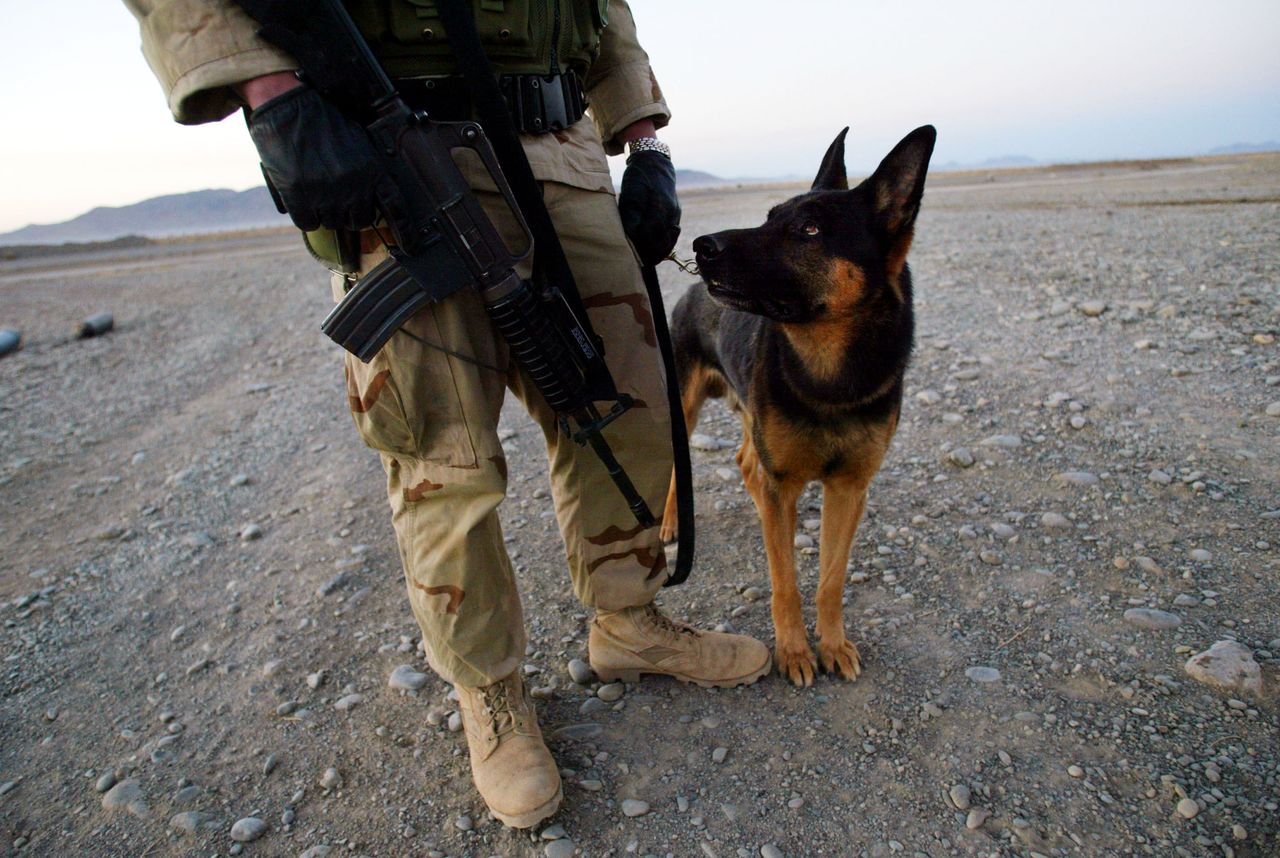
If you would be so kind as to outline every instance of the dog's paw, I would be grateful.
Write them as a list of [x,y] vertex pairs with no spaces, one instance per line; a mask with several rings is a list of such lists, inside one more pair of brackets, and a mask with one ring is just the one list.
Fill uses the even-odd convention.
[[677,538],[677,525],[675,520],[668,520],[665,516],[660,529],[660,539],[665,544],[672,544]]
[[801,687],[808,687],[812,685],[817,668],[817,661],[811,649],[805,641],[797,645],[786,645],[779,643],[776,648],[775,661],[779,673],[790,680],[795,685]]
[[825,640],[820,640],[818,645],[819,657],[823,670],[830,673],[837,673],[846,680],[856,680],[861,672],[861,663],[859,651],[853,643],[842,636],[839,640],[829,642]]

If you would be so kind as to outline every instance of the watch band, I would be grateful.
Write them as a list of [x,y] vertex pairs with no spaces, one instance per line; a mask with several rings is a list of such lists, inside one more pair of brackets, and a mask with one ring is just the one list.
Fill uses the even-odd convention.
[[671,155],[670,149],[666,144],[654,137],[643,137],[630,141],[628,144],[629,153],[628,160],[637,153],[647,151],[655,151],[670,159]]

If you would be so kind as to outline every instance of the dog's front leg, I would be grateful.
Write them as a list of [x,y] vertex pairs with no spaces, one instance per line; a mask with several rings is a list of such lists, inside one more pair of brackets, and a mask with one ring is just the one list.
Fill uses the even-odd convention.
[[775,482],[771,480],[758,491],[758,503],[771,580],[772,596],[771,603],[776,642],[776,663],[780,673],[799,686],[812,685],[817,663],[808,641],[802,613],[794,560],[794,547],[796,520],[796,504],[803,485],[798,481]]
[[839,674],[847,680],[855,680],[861,672],[860,656],[857,647],[847,639],[843,619],[843,597],[846,568],[853,538],[865,508],[867,485],[859,480],[835,479],[824,481],[820,544],[820,576],[817,597],[817,613],[818,653],[824,670]]

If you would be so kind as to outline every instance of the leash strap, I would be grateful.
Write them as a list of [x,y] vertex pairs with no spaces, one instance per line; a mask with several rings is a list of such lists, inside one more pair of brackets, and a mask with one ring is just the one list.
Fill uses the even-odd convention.
[[649,298],[656,336],[659,344],[667,381],[667,396],[670,415],[672,447],[676,488],[678,537],[675,568],[663,586],[675,586],[684,582],[690,574],[695,548],[694,497],[692,482],[690,450],[672,344],[663,300],[655,266],[645,265],[641,270]]

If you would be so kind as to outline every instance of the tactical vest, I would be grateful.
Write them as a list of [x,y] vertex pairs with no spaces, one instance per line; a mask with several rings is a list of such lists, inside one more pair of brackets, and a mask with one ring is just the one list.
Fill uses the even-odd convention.
[[[487,54],[500,74],[557,74],[571,69],[583,76],[598,54],[601,33],[607,23],[607,0],[473,0],[478,32]],[[458,71],[434,0],[347,0],[346,5],[389,75],[394,78],[454,74]]]

